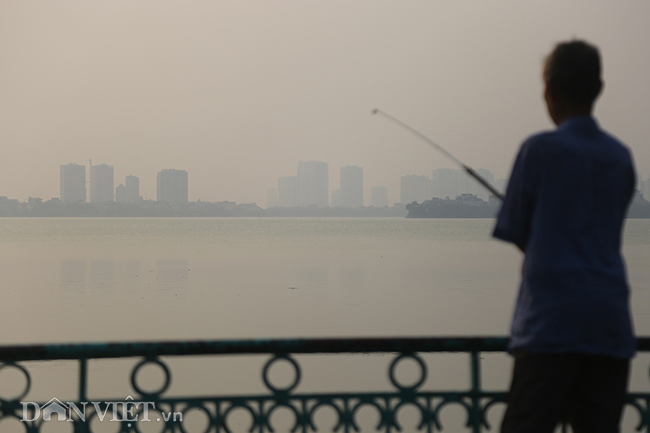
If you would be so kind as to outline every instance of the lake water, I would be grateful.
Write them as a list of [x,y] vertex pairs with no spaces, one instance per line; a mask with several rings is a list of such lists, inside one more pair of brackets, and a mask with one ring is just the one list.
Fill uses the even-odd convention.
[[[491,239],[492,219],[397,219],[385,218],[171,219],[101,219],[87,218],[18,219],[0,218],[0,270],[2,274],[3,299],[0,317],[1,344],[96,341],[216,339],[274,337],[507,335],[523,257],[513,246]],[[637,334],[650,336],[650,220],[627,220],[623,245],[632,288],[632,307]],[[633,388],[647,389],[647,362],[633,376]],[[499,384],[506,375],[499,373]]]

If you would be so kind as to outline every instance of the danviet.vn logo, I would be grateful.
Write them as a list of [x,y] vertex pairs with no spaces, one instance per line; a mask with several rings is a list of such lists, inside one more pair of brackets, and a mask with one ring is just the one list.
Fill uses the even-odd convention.
[[67,421],[71,422],[78,421],[85,422],[88,414],[94,412],[100,422],[107,421],[134,423],[139,422],[160,422],[175,421],[182,422],[182,412],[166,412],[157,410],[154,402],[148,402],[134,401],[133,397],[127,396],[124,401],[86,402],[63,402],[57,398],[53,398],[43,405],[35,402],[21,402],[22,408],[22,422],[33,422],[38,420],[49,421]]

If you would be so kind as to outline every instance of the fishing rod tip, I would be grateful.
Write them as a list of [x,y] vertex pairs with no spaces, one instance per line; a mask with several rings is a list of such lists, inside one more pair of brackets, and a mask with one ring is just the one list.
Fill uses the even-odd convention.
[[376,108],[374,109],[373,109],[371,113],[373,114],[373,115],[378,113],[379,110]]

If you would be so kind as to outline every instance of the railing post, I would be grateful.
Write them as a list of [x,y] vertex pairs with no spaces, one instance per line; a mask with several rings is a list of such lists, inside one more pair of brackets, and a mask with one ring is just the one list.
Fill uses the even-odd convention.
[[79,361],[79,402],[87,402],[87,358],[80,358]]
[[478,351],[473,350],[471,353],[471,372],[472,386],[471,390],[472,400],[472,414],[471,418],[472,424],[472,433],[481,433],[481,428],[482,414],[480,396],[481,389],[480,380],[480,359]]
[[[79,392],[78,401],[83,404],[83,402],[87,402],[87,358],[79,358],[79,376],[78,380]],[[89,432],[89,423],[82,422],[75,428],[75,432],[85,433]]]

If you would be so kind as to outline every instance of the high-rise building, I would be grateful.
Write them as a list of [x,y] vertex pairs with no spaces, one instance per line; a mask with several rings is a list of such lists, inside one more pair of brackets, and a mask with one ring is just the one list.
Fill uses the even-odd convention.
[[363,207],[363,168],[356,166],[347,166],[341,168],[340,175],[341,206],[346,207]]
[[402,176],[400,182],[400,203],[405,205],[413,202],[414,201],[420,203],[433,198],[433,189],[432,180],[426,176],[420,175],[408,175],[406,176]]
[[133,203],[138,202],[140,198],[139,189],[139,178],[132,175],[128,175],[125,179],[125,196],[126,202]]
[[376,186],[371,188],[371,206],[378,207],[383,207],[388,206],[387,192],[387,188],[382,186]]
[[186,170],[165,169],[157,173],[157,201],[161,202],[188,203],[188,174]]
[[75,164],[60,165],[60,200],[67,203],[82,202],[86,202],[86,166]]
[[308,161],[298,163],[298,174],[297,178],[298,188],[298,206],[306,206],[315,205],[319,207],[329,207],[329,187],[328,164],[324,162],[316,161]]
[[126,191],[126,187],[122,184],[119,185],[119,186],[115,188],[115,201],[119,203],[126,203],[127,201]]
[[288,177],[283,177],[278,179],[278,206],[283,207],[292,207],[297,206],[297,199],[298,195],[297,190],[297,176],[290,176]]
[[114,202],[114,171],[113,166],[109,166],[105,164],[90,165],[90,202],[95,203]]

